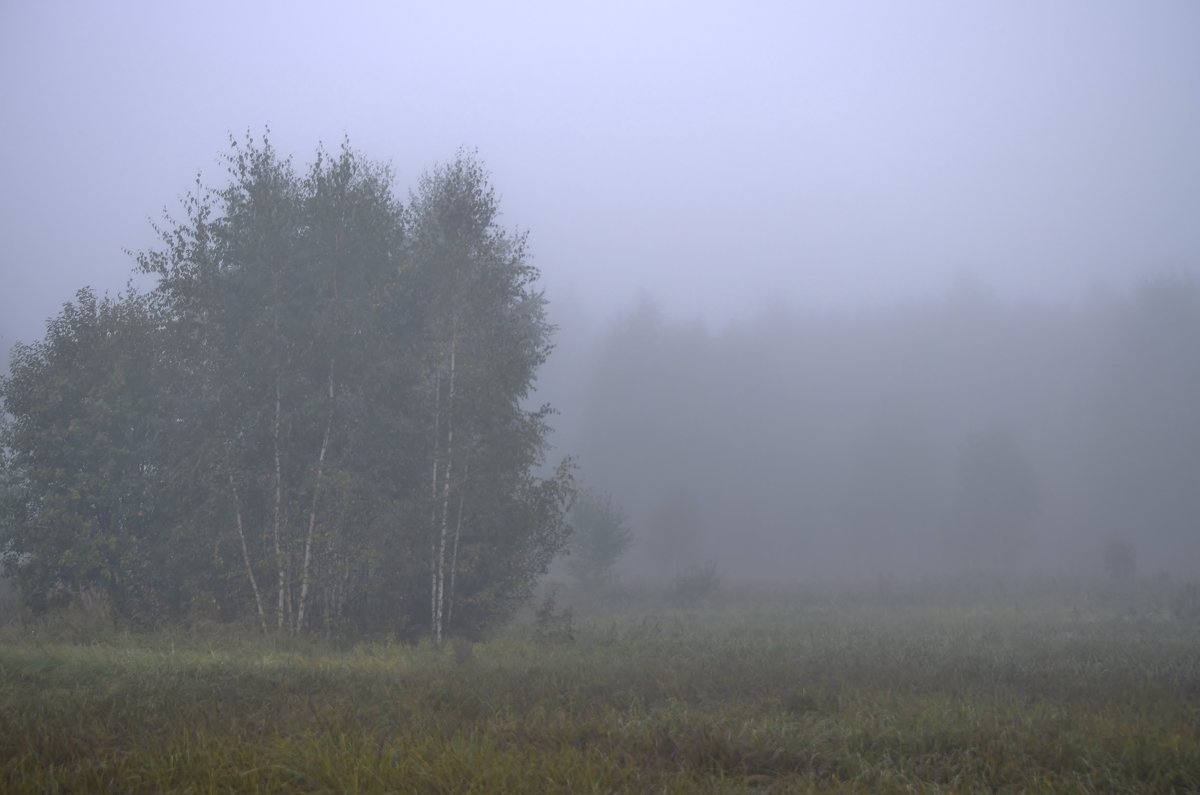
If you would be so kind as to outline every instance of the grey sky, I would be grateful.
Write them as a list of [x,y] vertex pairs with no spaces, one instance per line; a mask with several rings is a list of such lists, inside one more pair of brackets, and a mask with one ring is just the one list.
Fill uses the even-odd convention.
[[6,0],[0,7],[0,230],[5,278],[0,293],[0,347],[41,334],[43,321],[82,284],[110,291],[123,285],[133,265],[123,251],[155,243],[147,219],[188,189],[198,170],[213,185],[224,179],[217,157],[229,135],[270,126],[276,146],[306,164],[318,139],[336,147],[344,133],[370,157],[393,161],[401,190],[461,145],[477,148],[494,175],[509,224],[527,228],[550,295],[606,311],[648,290],[670,311],[720,318],[746,313],[781,295],[798,304],[855,305],[938,290],[965,269],[1005,293],[1077,294],[1100,282],[1125,282],[1145,272],[1196,268],[1200,253],[1200,5],[1194,2],[950,2],[704,3],[700,2],[460,3],[77,3]]

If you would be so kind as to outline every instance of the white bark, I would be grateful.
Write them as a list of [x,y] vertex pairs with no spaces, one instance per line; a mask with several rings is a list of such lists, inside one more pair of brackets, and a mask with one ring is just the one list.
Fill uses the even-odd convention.
[[324,462],[330,440],[334,414],[334,404],[335,392],[334,371],[335,359],[331,356],[329,368],[328,385],[328,397],[329,405],[326,424],[317,462],[302,564],[300,596],[294,630],[299,633],[303,628],[310,584],[311,559],[316,517]]
[[[455,528],[451,554],[449,578],[449,592],[446,604],[446,624],[449,625],[452,619],[455,595],[455,589],[459,543],[461,535],[465,494],[461,485],[460,485],[456,524]],[[462,481],[466,483],[467,468],[464,464]]]
[[446,457],[445,472],[442,483],[441,504],[441,515],[438,536],[436,587],[434,614],[434,629],[435,641],[439,646],[442,642],[444,633],[445,601],[445,571],[447,544],[449,532],[449,505],[453,473],[454,453],[454,432],[453,413],[454,405],[457,335],[453,335],[451,341],[449,364],[447,405],[446,416]]
[[432,454],[432,473],[430,497],[431,506],[430,523],[430,571],[431,575],[430,610],[431,626],[436,634],[438,619],[438,606],[437,597],[438,587],[437,542],[431,531],[437,526],[437,515],[436,498],[438,493],[440,450],[441,443],[440,432],[440,413],[441,379],[435,368],[434,372],[435,384],[434,419],[434,444]]
[[267,628],[265,614],[259,589],[249,555],[240,506],[240,498],[232,472],[229,472],[229,482],[234,500],[236,524],[242,550],[244,562],[253,593],[261,627],[264,633],[267,634]]
[[278,579],[277,610],[277,626],[281,631],[284,627],[285,613],[286,567],[282,548],[281,535],[282,507],[282,476],[280,450],[280,431],[281,413],[280,376],[277,371],[275,382],[275,401],[273,427],[274,479],[273,529],[274,547]]

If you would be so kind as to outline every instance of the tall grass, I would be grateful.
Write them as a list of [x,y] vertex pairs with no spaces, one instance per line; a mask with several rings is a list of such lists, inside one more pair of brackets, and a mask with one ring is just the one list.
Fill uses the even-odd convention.
[[468,648],[363,643],[350,648],[193,634],[139,636],[112,632],[84,643],[68,643],[53,633],[6,635],[0,654],[0,790],[8,792],[789,792],[810,790],[939,790],[1200,791],[1200,638],[1193,623],[1075,591],[1005,591],[988,599],[960,597],[939,587],[901,592],[889,585],[858,592],[805,593],[727,589],[726,599],[706,609],[576,613],[571,641],[547,639],[532,618]]

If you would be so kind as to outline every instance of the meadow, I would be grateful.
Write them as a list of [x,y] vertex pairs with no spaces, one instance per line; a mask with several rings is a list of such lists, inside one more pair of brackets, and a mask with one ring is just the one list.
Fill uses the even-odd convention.
[[528,614],[485,639],[413,646],[382,641],[270,640],[214,626],[141,635],[78,621],[30,621],[0,629],[0,790],[7,792],[237,792],[592,793],[619,792],[993,791],[1144,792],[1200,791],[1200,603],[1192,586],[1105,587],[1033,583],[984,587],[879,584],[857,589],[766,588],[730,585],[700,607],[687,607],[624,593],[591,605]]

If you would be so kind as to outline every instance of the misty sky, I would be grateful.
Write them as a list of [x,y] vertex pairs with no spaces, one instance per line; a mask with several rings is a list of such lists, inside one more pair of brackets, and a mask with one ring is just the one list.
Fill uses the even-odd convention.
[[1197,269],[1200,247],[1200,2],[886,2],[274,3],[50,2],[5,0],[0,6],[0,225],[5,280],[0,288],[0,347],[41,336],[45,320],[83,284],[118,290],[133,268],[124,250],[155,244],[148,221],[188,189],[198,172],[212,186],[225,182],[218,156],[232,134],[271,128],[275,144],[305,166],[319,140],[335,148],[345,134],[370,157],[393,162],[401,191],[423,170],[464,146],[476,148],[493,173],[508,224],[527,229],[551,299],[605,314],[650,291],[669,312],[722,318],[744,314],[780,297],[800,305],[849,306],[930,293],[967,271],[1004,294],[1076,295],[1103,283],[1123,286],[1143,273]]

